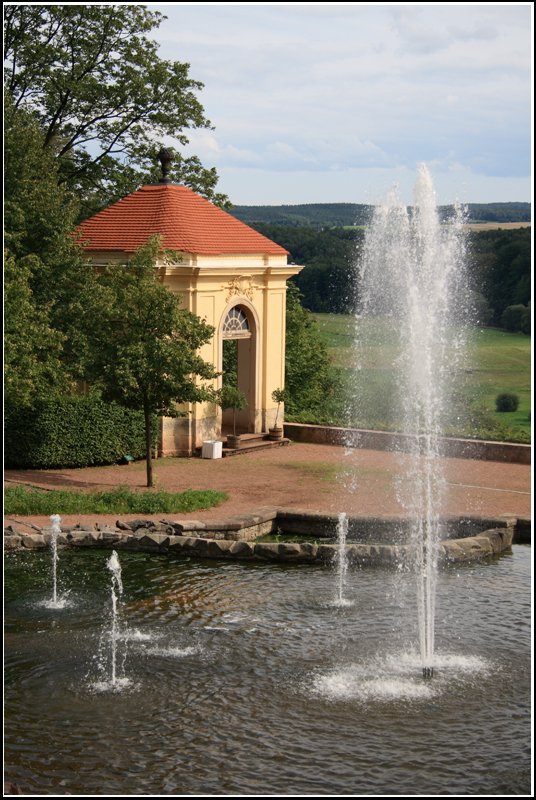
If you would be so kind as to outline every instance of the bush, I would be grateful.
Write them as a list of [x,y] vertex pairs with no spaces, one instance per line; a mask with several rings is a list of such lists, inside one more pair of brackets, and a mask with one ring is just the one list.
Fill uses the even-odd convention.
[[518,395],[511,393],[502,393],[497,396],[495,402],[496,407],[496,411],[501,412],[508,412],[517,411],[519,404],[519,399]]
[[33,408],[6,409],[5,420],[5,465],[13,468],[40,469],[95,466],[116,463],[125,453],[137,458],[145,458],[145,438],[143,414],[123,407],[114,403],[105,403],[96,393],[82,396],[72,396],[37,402]]
[[511,332],[520,332],[526,334],[530,334],[530,324],[531,320],[530,305],[526,306],[521,304],[507,306],[501,317],[501,321],[502,327]]

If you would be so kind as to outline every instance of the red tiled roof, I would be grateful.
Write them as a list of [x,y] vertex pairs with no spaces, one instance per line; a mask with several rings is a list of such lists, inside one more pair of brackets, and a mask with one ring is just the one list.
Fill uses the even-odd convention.
[[162,247],[200,255],[239,254],[287,255],[286,250],[186,187],[172,184],[146,185],[81,223],[76,230],[84,251],[119,251],[131,253],[147,242],[152,235],[159,234],[163,236]]

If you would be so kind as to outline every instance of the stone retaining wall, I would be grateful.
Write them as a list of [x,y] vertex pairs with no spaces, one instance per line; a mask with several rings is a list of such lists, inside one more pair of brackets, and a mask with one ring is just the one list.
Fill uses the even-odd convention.
[[[184,521],[163,521],[155,523],[147,520],[117,521],[116,526],[95,526],[88,528],[63,526],[57,542],[60,547],[94,547],[202,557],[306,563],[333,564],[338,546],[333,541],[261,542],[255,540],[266,533],[276,532],[281,536],[302,533],[311,539],[334,539],[337,518],[330,515],[271,509],[263,509],[257,513],[214,522]],[[530,520],[518,520],[511,516],[494,519],[476,517],[445,518],[445,536],[440,546],[440,561],[447,564],[473,561],[499,554],[510,547],[518,530],[530,532]],[[348,563],[363,566],[396,565],[406,562],[409,550],[407,542],[408,521],[401,518],[369,518],[349,517]],[[5,550],[24,549],[41,549],[49,546],[52,534],[50,530],[27,532],[9,525],[4,532],[4,546]]]
[[[296,442],[335,445],[385,451],[408,452],[414,438],[406,434],[390,432],[365,430],[284,422],[284,435]],[[446,438],[441,440],[441,455],[448,457],[498,461],[502,462],[527,464],[531,463],[531,446],[523,444],[477,440]]]

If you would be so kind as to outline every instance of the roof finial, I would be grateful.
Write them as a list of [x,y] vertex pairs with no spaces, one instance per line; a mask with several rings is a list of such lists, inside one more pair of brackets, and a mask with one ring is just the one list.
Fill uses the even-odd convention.
[[166,148],[162,147],[157,156],[161,164],[162,173],[162,177],[159,179],[159,183],[164,184],[168,184],[172,183],[171,179],[168,176],[174,156],[173,150],[170,148]]

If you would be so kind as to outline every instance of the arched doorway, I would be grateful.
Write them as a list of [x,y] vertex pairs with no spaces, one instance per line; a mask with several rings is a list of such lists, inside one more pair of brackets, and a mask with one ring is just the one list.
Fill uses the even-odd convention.
[[[252,310],[243,304],[237,304],[229,309],[223,318],[221,330],[221,347],[222,383],[229,382],[238,387],[245,396],[247,404],[246,409],[236,412],[236,429],[237,433],[255,432],[256,406],[256,360],[257,328]],[[229,433],[233,431],[233,409],[224,409],[222,417],[222,434]]]

